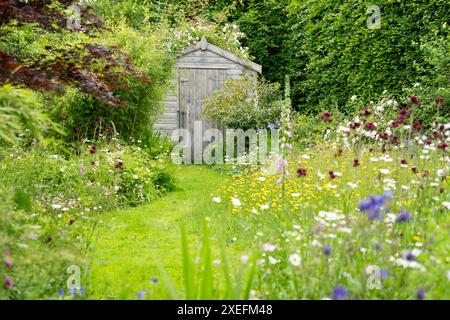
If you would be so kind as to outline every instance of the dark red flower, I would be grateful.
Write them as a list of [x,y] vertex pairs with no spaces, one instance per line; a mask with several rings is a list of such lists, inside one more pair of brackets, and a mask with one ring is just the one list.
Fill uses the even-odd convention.
[[332,114],[328,112],[326,112],[321,115],[321,119],[326,122],[331,122],[332,120]]
[[438,97],[433,100],[438,104],[442,104],[444,103],[446,99],[442,97]]
[[439,150],[440,149],[444,150],[448,148],[448,143],[444,142],[438,145]]
[[369,150],[370,153],[372,153],[376,150],[372,147],[370,147]]
[[430,145],[433,143],[433,137],[431,136],[427,136],[426,141],[425,139],[425,144]]
[[115,168],[118,169],[123,169],[123,163],[124,162],[120,161],[116,163]]
[[361,115],[366,116],[370,116],[372,113],[372,111],[366,106],[364,110],[361,114]]
[[423,128],[422,124],[420,122],[416,121],[414,121],[412,125],[415,130],[417,131],[421,131]]
[[408,100],[407,103],[409,104],[414,103],[412,104],[420,105],[421,102],[419,98],[415,96],[411,96]]
[[402,161],[401,159],[400,163],[403,165],[407,165],[409,163],[407,161],[403,159]]
[[443,135],[440,131],[434,130],[433,129],[432,134],[435,139],[438,139],[443,137]]
[[392,122],[392,127],[394,128],[398,128],[400,126],[401,122],[399,119],[396,120]]
[[297,175],[298,177],[307,176],[307,169],[305,168],[298,168],[297,171]]
[[420,171],[416,168],[418,167],[412,167],[411,169],[414,174],[418,174],[419,172]]
[[371,122],[366,122],[364,126],[366,128],[364,129],[371,130],[375,130],[376,128],[376,127],[375,123]]
[[353,162],[353,167],[357,167],[360,166],[360,161],[358,159],[354,159]]
[[392,136],[390,140],[390,143],[393,144],[398,144],[399,142],[399,137],[397,136]]
[[423,177],[429,177],[430,174],[428,170],[424,170],[423,175]]
[[97,150],[96,146],[92,146],[89,148],[89,152],[92,154],[94,154],[98,151]]
[[337,177],[333,171],[329,171],[329,175],[331,179],[335,179]]
[[385,140],[389,139],[388,138],[388,134],[385,132],[384,132],[379,135],[380,139]]
[[358,122],[357,121],[350,123],[349,127],[352,129],[356,129],[360,127],[362,125]]

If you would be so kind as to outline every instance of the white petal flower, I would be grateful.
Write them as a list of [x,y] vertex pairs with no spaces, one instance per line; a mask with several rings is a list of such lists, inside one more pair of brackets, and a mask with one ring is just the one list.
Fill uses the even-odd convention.
[[234,197],[231,199],[233,206],[238,207],[242,206],[241,205],[241,201],[237,198],[234,198]]
[[289,258],[289,261],[292,265],[297,267],[301,265],[302,260],[300,255],[296,253],[292,254]]

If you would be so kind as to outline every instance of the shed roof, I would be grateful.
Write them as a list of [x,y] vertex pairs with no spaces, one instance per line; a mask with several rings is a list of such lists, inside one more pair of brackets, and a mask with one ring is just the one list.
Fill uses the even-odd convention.
[[219,47],[207,42],[206,38],[202,37],[201,41],[189,47],[183,51],[182,56],[186,55],[190,53],[198,50],[209,51],[214,53],[236,63],[241,65],[254,71],[261,74],[262,72],[262,66],[254,62],[241,58],[229,51]]

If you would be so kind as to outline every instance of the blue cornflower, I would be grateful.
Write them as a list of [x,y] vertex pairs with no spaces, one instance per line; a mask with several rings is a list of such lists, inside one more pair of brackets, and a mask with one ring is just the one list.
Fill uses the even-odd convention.
[[58,291],[58,293],[60,297],[64,297],[65,295],[65,293],[63,289],[61,287]]
[[331,254],[332,250],[330,247],[324,247],[323,250],[324,254],[328,256],[329,255]]
[[365,212],[368,214],[369,220],[382,220],[382,212],[386,203],[392,199],[392,192],[387,192],[382,195],[371,195],[367,198],[359,202],[358,207],[361,212]]
[[407,260],[408,261],[415,261],[417,257],[415,255],[412,250],[404,250],[402,254],[403,258]]
[[342,300],[348,297],[348,292],[343,286],[339,286],[335,288],[334,287],[332,295],[333,299],[338,300]]
[[160,281],[156,278],[154,277],[153,277],[149,280],[153,283],[156,284]]
[[408,222],[411,218],[411,216],[409,212],[405,211],[400,211],[397,216],[396,218],[396,222],[399,223]]
[[424,300],[425,298],[425,291],[424,289],[421,289],[417,290],[416,296],[418,300]]
[[138,291],[137,297],[138,295],[138,299],[144,299],[146,294],[145,292],[141,291],[139,293]]
[[370,209],[369,209],[367,213],[368,215],[369,220],[373,221],[374,220],[378,220],[379,222],[382,218],[382,216],[381,207],[374,207]]

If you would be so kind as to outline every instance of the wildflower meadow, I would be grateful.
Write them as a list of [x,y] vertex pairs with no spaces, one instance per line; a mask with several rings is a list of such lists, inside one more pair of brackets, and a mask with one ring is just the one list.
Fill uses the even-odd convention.
[[[448,3],[444,1],[378,1],[229,1],[123,1],[0,0],[0,300],[367,300],[450,300],[450,113]],[[244,311],[272,315],[271,304]]]

